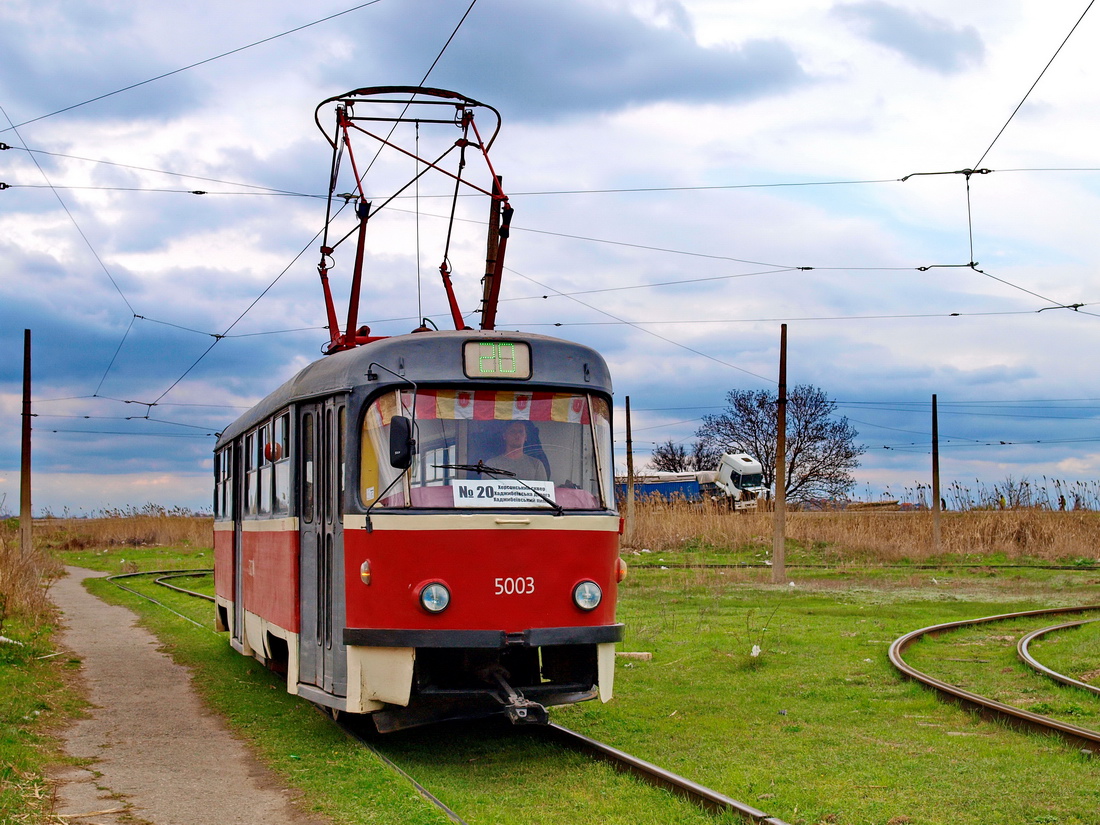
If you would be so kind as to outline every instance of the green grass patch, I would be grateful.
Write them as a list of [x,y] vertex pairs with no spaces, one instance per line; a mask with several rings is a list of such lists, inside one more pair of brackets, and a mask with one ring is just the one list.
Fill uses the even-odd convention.
[[79,714],[83,706],[79,691],[73,683],[80,662],[65,656],[54,656],[49,643],[54,627],[43,625],[29,627],[18,621],[9,620],[4,626],[4,635],[21,643],[0,642],[0,822],[44,823],[54,821],[50,816],[52,798],[46,775],[49,766],[67,761],[60,751],[54,734],[58,724]]
[[[620,649],[653,653],[652,661],[619,660],[615,701],[552,710],[553,719],[798,825],[822,823],[1097,823],[1100,802],[1095,764],[1064,742],[985,721],[898,677],[885,658],[890,641],[910,630],[942,621],[1095,599],[1096,572],[982,568],[935,571],[887,567],[792,570],[791,585],[771,585],[768,569],[639,569],[637,563],[621,590],[620,615],[628,630]],[[205,698],[291,786],[303,790],[306,806],[339,822],[445,822],[371,753],[347,739],[308,704],[287,694],[278,678],[231,650],[223,636],[213,634],[210,604],[130,579],[127,583],[207,625],[200,629],[101,580],[90,585],[97,595],[135,609],[175,658],[190,667]],[[376,738],[377,747],[472,823],[599,821],[617,823],[714,822],[715,818],[607,768],[506,725],[473,723],[430,727]],[[1058,710],[1075,724],[1095,727],[1096,697],[1034,679],[1015,661],[1014,642],[960,637],[911,647],[910,660],[942,676],[971,679],[971,689],[984,688]],[[118,547],[105,553],[81,549],[65,559],[111,571],[210,566],[209,550]],[[1058,656],[1092,662],[1095,649],[1068,650],[1069,639],[1090,631],[1068,633],[1054,652],[1045,640],[1032,648],[1052,668]],[[700,549],[682,555],[710,561],[714,553]],[[1006,636],[1024,631],[1015,628],[987,631]]]
[[103,578],[87,582],[89,590],[106,601],[131,607],[164,643],[166,652],[193,672],[195,687],[210,707],[224,715],[231,727],[247,739],[258,756],[289,785],[304,792],[304,808],[343,823],[433,823],[446,821],[442,814],[422,801],[409,786],[370,752],[352,741],[308,703],[286,693],[285,684],[252,659],[242,657],[230,648],[224,634],[213,633],[213,607],[207,602],[154,586],[149,580],[127,579],[124,584],[203,624],[200,628],[155,604],[122,590]]
[[1030,648],[1032,656],[1046,667],[1100,689],[1100,622],[1093,622],[1072,630],[1050,634],[1032,642]]
[[[773,586],[742,580],[713,571],[637,571],[621,602],[628,633],[623,648],[651,652],[654,659],[621,664],[615,704],[602,708],[580,706],[559,715],[565,723],[685,775],[791,822],[1027,822],[1094,823],[1100,806],[1094,766],[1081,758],[1077,748],[1055,739],[1013,731],[936,700],[930,692],[898,678],[884,655],[891,641],[909,630],[943,621],[1043,606],[1020,598],[1034,588],[1027,579],[960,575],[947,587],[903,576],[875,583],[855,574],[846,582],[797,579],[795,587]],[[1090,590],[1080,576],[1058,595],[1067,601]],[[1071,704],[1086,708],[1089,703],[1075,693]],[[750,655],[753,643],[763,650],[757,658]]]
[[[441,814],[411,794],[411,787],[365,749],[350,740],[307,702],[286,694],[283,681],[254,662],[231,651],[224,634],[212,633],[212,609],[207,603],[154,586],[149,579],[130,578],[124,584],[209,627],[198,628],[102,579],[88,582],[89,589],[103,599],[135,608],[145,623],[166,642],[167,652],[196,673],[196,685],[211,706],[226,716],[232,726],[250,740],[262,758],[310,800],[308,807],[341,823],[377,822],[411,823],[445,821]],[[581,815],[595,817],[597,821],[630,825],[637,822],[702,823],[716,820],[678,799],[620,775],[609,768],[505,726],[483,723],[437,726],[375,738],[376,747],[463,816],[481,822],[559,823]]]

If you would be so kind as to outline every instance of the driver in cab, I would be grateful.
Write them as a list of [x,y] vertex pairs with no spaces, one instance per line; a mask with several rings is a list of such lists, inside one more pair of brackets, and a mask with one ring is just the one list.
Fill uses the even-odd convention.
[[522,420],[508,422],[502,434],[505,449],[502,454],[486,460],[485,465],[513,473],[517,479],[532,481],[548,481],[546,469],[542,462],[524,452],[527,439],[526,425]]

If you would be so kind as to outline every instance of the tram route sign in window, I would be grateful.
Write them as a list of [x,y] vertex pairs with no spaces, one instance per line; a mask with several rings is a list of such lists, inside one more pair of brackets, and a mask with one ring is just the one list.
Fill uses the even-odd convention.
[[524,380],[531,378],[531,360],[529,343],[514,341],[467,341],[464,345],[464,363],[465,375],[469,378],[503,378]]

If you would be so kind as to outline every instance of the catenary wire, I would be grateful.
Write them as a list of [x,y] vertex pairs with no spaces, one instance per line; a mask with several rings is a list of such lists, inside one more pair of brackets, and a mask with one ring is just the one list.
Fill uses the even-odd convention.
[[[153,77],[83,101],[11,126],[12,129],[31,124],[140,87],[241,52],[334,19],[380,2],[382,0],[369,0],[369,1],[311,22],[228,51]],[[0,129],[1,134],[10,129]]]
[[272,281],[265,288],[237,317],[209,346],[176,380],[153,401],[153,405],[157,404],[181,382],[211,351],[259,302],[282,278],[301,257],[305,252],[309,250],[320,236],[323,230],[319,230]]
[[[680,283],[687,283],[726,278],[748,277],[757,274],[770,274],[792,271],[925,271],[937,268],[969,268],[990,279],[1043,300],[1051,305],[1044,309],[1071,309],[1078,312],[1086,303],[1063,303],[983,270],[973,260],[973,229],[971,213],[969,174],[976,170],[957,170],[948,172],[924,172],[912,173],[896,180],[904,181],[919,175],[967,174],[967,214],[971,261],[965,264],[940,264],[900,267],[835,266],[829,267],[783,265],[690,251],[582,236],[524,227],[518,224],[512,227],[516,231],[547,235],[604,244],[717,260],[724,260],[773,267],[772,271],[760,273],[745,273],[706,279],[685,280]],[[148,191],[174,191],[191,194],[248,194],[244,193],[213,193],[190,190],[143,190]],[[644,288],[648,285],[637,285],[595,290],[591,292]],[[711,187],[704,188],[747,188],[769,184],[752,184]],[[547,295],[509,298],[502,301],[517,301],[548,297]],[[323,197],[273,190],[272,193],[310,197]],[[589,190],[593,192],[610,191],[657,191],[644,188],[632,190]],[[820,185],[809,182],[801,183],[781,184],[788,186],[803,186]],[[699,187],[669,187],[670,190],[691,190]],[[116,187],[70,187],[92,189],[116,189]],[[444,219],[446,217],[423,212],[423,216]],[[1097,317],[1095,313],[1086,311],[1081,314]],[[586,190],[574,190],[568,193],[582,192]],[[986,169],[976,171],[989,172],[994,171]],[[17,184],[9,187],[29,186]],[[416,211],[417,218],[421,217],[421,213]],[[862,181],[868,183],[885,181]],[[134,188],[124,188],[130,192]],[[408,211],[396,209],[392,211]]]
[[79,434],[106,435],[116,435],[134,437],[184,438],[203,438],[216,437],[217,433],[212,431],[202,435],[185,433],[147,433],[128,431],[105,431],[55,428],[31,428],[36,432]]
[[974,167],[979,167],[1017,114],[1032,91],[1033,91],[1085,17],[1094,4],[1095,0],[1089,0],[1088,4],[1080,16],[1037,77],[996,135],[977,162]]
[[[241,314],[222,334],[221,337],[215,339],[211,344],[172,385],[167,388],[153,403],[157,403],[173,389],[202,361],[219,342],[252,309],[283,276],[305,252],[325,231],[324,226],[275,279]],[[471,0],[470,4],[462,17],[422,78],[419,85],[423,85],[455,37],[472,10],[478,0]],[[333,221],[351,201],[347,201],[332,218]],[[365,5],[370,5],[380,0],[373,0]]]
[[[31,156],[32,160],[46,182],[50,187],[55,197],[83,240],[85,244],[104,272],[127,307],[133,313],[133,307],[125,294],[95,249],[66,203],[57,190],[52,188],[49,177],[35,158]],[[8,129],[13,130],[18,140],[26,146],[19,129],[10,118],[4,108],[0,105],[0,112],[10,125]]]
[[[1051,301],[1052,304],[1056,304],[1056,301]],[[624,323],[628,323],[630,322],[624,321],[620,321]],[[971,252],[971,257],[974,256]],[[1041,296],[1036,296],[1039,297],[1043,297]],[[260,333],[255,333],[258,334],[262,334]],[[635,287],[633,288],[638,288],[636,287]],[[972,250],[972,245],[971,248]],[[1007,283],[1006,281],[1005,283]],[[1048,298],[1047,300],[1049,300]],[[586,304],[585,306],[587,306]],[[1091,3],[1090,4],[1091,6]]]
[[[768,378],[668,338],[606,311],[571,296],[567,296],[573,301],[587,308],[607,316],[675,346],[688,351],[712,361],[739,371],[759,379],[769,384],[775,384],[774,380]],[[546,284],[540,282],[511,268],[505,267],[508,271],[545,289],[553,289]]]

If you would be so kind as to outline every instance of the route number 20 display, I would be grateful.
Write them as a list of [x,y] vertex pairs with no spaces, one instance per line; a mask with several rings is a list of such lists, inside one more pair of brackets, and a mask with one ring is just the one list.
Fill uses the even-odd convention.
[[532,594],[535,590],[534,577],[497,577],[494,582],[495,586],[495,595],[521,595]]

